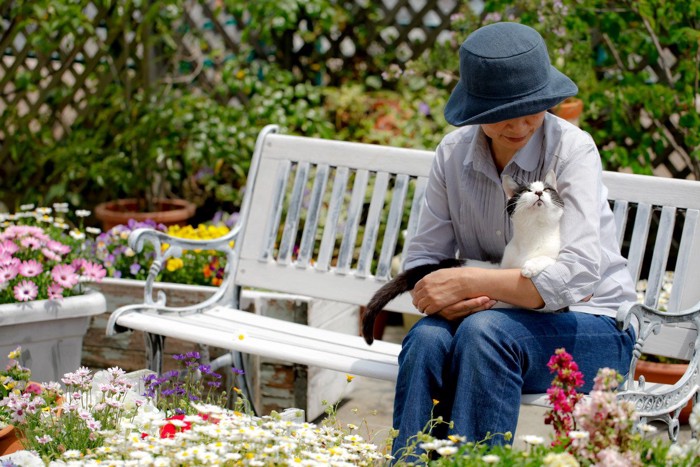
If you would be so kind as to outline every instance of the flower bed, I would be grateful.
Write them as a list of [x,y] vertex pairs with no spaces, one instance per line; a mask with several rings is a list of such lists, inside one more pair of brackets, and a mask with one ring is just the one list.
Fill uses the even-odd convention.
[[[245,412],[246,401],[232,388],[236,400],[233,410],[221,406],[220,392],[209,392],[221,381],[209,368],[198,363],[196,353],[178,356],[185,369],[158,377],[152,374],[140,382],[131,380],[117,367],[94,375],[84,368],[64,376],[63,404],[55,405],[28,391],[12,391],[0,404],[6,419],[15,424],[26,447],[34,449],[48,465],[151,465],[155,466],[186,465],[324,465],[384,465],[389,458],[359,435],[357,425],[341,426],[334,416],[334,407],[329,408],[330,417],[323,424],[301,423],[286,419],[278,414],[257,417]],[[695,439],[683,445],[672,445],[663,438],[650,436],[654,428],[642,424],[634,427],[634,409],[629,403],[618,401],[614,393],[620,377],[612,370],[604,369],[597,375],[591,396],[583,399],[575,392],[583,377],[569,355],[560,348],[548,364],[556,376],[549,394],[552,407],[546,417],[556,431],[550,442],[539,436],[522,436],[526,449],[514,449],[508,446],[489,447],[487,440],[467,442],[457,435],[438,440],[426,434],[416,436],[402,454],[410,455],[418,447],[426,451],[418,457],[419,462],[442,466],[501,465],[563,466],[596,465],[640,466],[645,465],[699,465],[700,446]],[[700,410],[695,410],[691,419],[693,429],[700,429]],[[135,389],[139,382],[147,387],[143,396]],[[397,465],[405,465],[404,459],[397,459]],[[445,423],[438,418],[432,424]]]

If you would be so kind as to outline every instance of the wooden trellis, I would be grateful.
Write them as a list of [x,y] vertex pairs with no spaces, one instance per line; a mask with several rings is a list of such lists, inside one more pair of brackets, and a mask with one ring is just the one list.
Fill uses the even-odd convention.
[[[134,36],[125,35],[127,22],[137,21],[133,12],[120,12],[115,3],[108,9],[95,7],[91,2],[85,7],[86,14],[96,31],[96,35],[76,34],[71,38],[56,37],[49,49],[40,50],[33,45],[30,39],[34,25],[9,16],[9,6],[7,2],[1,12],[3,19],[0,28],[0,49],[3,53],[3,58],[0,62],[0,111],[7,112],[14,117],[5,119],[13,125],[0,129],[3,142],[22,124],[37,132],[40,127],[51,128],[54,139],[59,139],[68,131],[75,120],[89,110],[88,104],[91,97],[103,93],[110,82],[128,78],[135,88],[140,85],[143,74],[138,71],[142,61],[137,49]],[[7,145],[0,146],[0,159],[7,155]]]

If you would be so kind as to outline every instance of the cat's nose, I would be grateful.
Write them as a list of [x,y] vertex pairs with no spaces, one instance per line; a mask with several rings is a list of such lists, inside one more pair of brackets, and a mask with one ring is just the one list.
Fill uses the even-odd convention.
[[535,191],[537,192],[533,193],[539,197],[541,197],[543,195],[543,191]]

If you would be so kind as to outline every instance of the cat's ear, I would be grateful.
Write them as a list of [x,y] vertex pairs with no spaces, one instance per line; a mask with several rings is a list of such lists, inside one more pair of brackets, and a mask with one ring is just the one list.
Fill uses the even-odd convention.
[[502,181],[502,185],[505,193],[508,199],[512,198],[515,193],[519,188],[519,184],[509,175],[504,175]]
[[554,171],[555,170],[550,170],[546,175],[544,180],[545,184],[550,186],[554,189],[557,190],[556,175]]

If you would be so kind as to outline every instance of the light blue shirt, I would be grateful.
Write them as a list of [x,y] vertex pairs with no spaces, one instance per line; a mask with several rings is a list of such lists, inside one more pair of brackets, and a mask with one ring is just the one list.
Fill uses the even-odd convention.
[[[624,302],[636,300],[635,287],[619,249],[613,216],[607,200],[607,189],[602,182],[602,170],[599,153],[590,135],[564,120],[547,113],[544,122],[525,147],[518,151],[500,175],[492,159],[486,136],[479,125],[461,127],[445,136],[437,149],[417,233],[408,246],[404,269],[453,257],[500,262],[506,244],[512,236],[512,227],[506,211],[506,197],[502,187],[502,176],[508,174],[521,183],[543,180],[550,168],[556,172],[558,191],[565,204],[560,226],[562,247],[557,261],[532,279],[548,310],[558,310],[567,307],[571,310],[615,316],[617,308]],[[587,302],[581,301],[592,293],[592,298]]]

